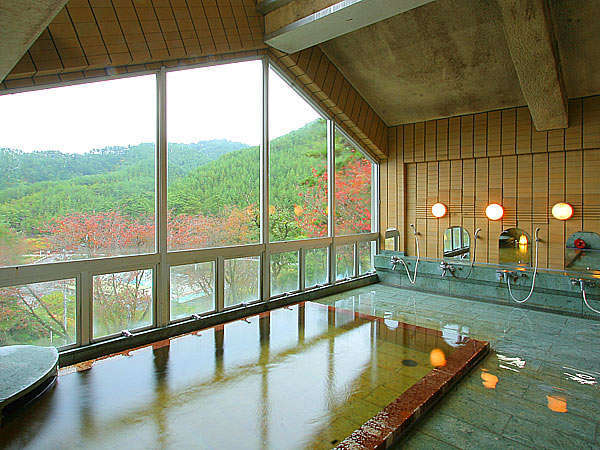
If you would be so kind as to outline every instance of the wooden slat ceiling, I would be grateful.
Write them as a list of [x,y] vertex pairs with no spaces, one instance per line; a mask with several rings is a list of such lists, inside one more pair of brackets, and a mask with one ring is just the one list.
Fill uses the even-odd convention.
[[179,61],[216,55],[254,53],[265,48],[263,41],[263,20],[256,8],[256,0],[70,0],[66,7],[60,12],[2,83],[1,88],[23,87],[43,83],[102,75],[98,72],[110,73],[110,67],[119,68],[123,71],[142,70],[146,64],[167,61]]

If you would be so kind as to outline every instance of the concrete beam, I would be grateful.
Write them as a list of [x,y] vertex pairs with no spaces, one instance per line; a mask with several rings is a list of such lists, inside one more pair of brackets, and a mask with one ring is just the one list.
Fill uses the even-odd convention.
[[539,131],[568,127],[567,99],[562,81],[558,56],[547,4],[545,0],[497,0],[501,12],[506,40],[520,84],[523,95],[528,105],[535,127]]
[[285,53],[294,53],[383,20],[429,3],[434,0],[295,0],[265,14],[265,43]]
[[69,0],[0,0],[0,82],[4,80],[25,53]]

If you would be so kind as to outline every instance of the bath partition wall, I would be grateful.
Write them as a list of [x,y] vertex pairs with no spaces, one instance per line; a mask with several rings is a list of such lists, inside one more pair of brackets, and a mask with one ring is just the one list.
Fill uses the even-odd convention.
[[[379,167],[329,116],[299,90],[267,56],[256,59],[232,60],[227,64],[179,69],[164,68],[138,76],[114,77],[91,83],[53,87],[47,90],[0,96],[0,109],[10,108],[25,97],[35,112],[25,120],[15,106],[15,120],[24,120],[48,135],[42,118],[53,126],[51,103],[58,101],[95,105],[99,111],[74,109],[71,126],[78,125],[84,133],[125,133],[132,127],[144,128],[136,137],[141,144],[92,150],[79,147],[71,151],[49,142],[50,148],[62,150],[46,155],[48,168],[59,162],[73,172],[45,182],[51,187],[35,186],[39,212],[21,211],[11,217],[10,203],[0,199],[0,210],[7,220],[0,223],[0,310],[8,312],[0,318],[0,345],[31,343],[57,346],[62,350],[86,346],[132,332],[156,329],[177,322],[264,302],[294,292],[318,289],[372,272],[372,256],[377,252]],[[67,189],[69,183],[78,187],[65,214],[53,216],[53,205],[67,200],[50,196]],[[120,171],[102,174],[103,163]],[[14,146],[0,138],[0,148]],[[13,152],[13,156],[27,158],[27,152]],[[114,204],[106,205],[107,199],[117,199]]]

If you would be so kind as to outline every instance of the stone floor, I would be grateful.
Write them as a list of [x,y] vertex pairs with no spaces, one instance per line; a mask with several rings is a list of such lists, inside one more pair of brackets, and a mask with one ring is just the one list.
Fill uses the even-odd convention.
[[490,355],[449,393],[409,434],[397,448],[575,448],[579,449],[600,448],[600,322],[543,312],[422,293],[376,284],[322,299],[320,302],[339,306],[352,304],[359,311],[391,319],[441,330],[449,342],[458,342],[464,335],[489,341],[493,349]]

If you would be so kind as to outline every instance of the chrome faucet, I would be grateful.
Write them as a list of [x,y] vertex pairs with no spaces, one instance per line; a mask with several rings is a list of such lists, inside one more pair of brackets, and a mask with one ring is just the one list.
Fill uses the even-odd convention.
[[449,272],[453,275],[454,275],[456,268],[451,264],[443,260],[442,260],[439,267],[440,267],[441,273],[441,277],[445,277],[448,271]]
[[397,256],[392,256],[390,261],[392,266],[392,270],[396,270],[397,265],[400,264],[401,260],[401,258]]
[[572,278],[570,281],[573,286],[579,286],[582,291],[587,287],[594,287],[596,286],[596,282],[592,280],[584,278]]

